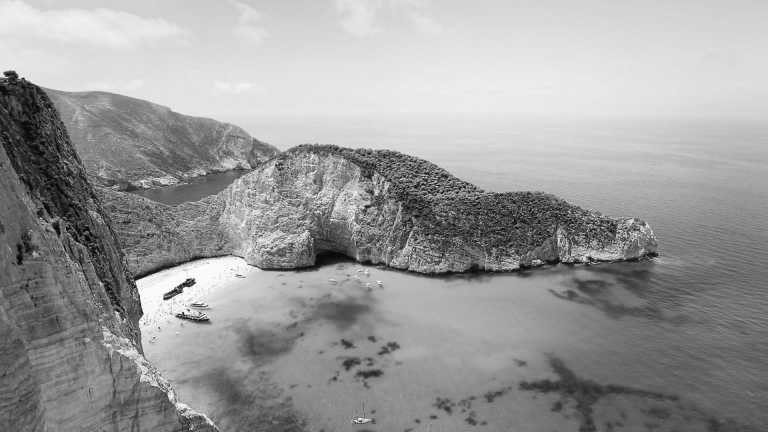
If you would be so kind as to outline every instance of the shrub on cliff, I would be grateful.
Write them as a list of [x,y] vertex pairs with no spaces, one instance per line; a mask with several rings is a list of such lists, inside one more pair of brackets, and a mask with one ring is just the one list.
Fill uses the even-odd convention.
[[11,70],[6,70],[8,71],[4,71],[3,74],[6,78],[7,79],[12,82],[16,81],[18,79],[18,75],[15,71]]
[[369,178],[376,172],[390,183],[390,190],[403,204],[404,210],[429,234],[446,238],[457,237],[473,238],[485,248],[511,247],[520,254],[539,246],[552,237],[559,226],[565,227],[569,232],[586,240],[601,242],[616,235],[616,221],[570,204],[552,195],[539,192],[517,192],[495,193],[487,192],[454,176],[442,168],[428,161],[391,150],[353,149],[333,145],[305,144],[291,149],[277,156],[275,167],[279,172],[285,168],[285,161],[295,153],[308,152],[323,155],[336,155],[344,158],[359,166],[363,175]]

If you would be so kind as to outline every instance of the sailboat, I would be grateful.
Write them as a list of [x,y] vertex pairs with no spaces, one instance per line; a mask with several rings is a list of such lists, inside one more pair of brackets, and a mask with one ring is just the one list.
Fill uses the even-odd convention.
[[364,401],[362,404],[362,416],[360,417],[354,417],[351,419],[351,423],[354,424],[365,424],[374,423],[375,425],[375,419],[367,418],[365,416],[364,405]]

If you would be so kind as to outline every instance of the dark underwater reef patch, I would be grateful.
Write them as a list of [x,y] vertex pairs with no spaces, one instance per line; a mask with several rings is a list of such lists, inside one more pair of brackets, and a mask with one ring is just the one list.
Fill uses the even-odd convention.
[[258,432],[304,432],[308,431],[306,419],[296,410],[290,397],[285,397],[278,385],[272,381],[268,373],[254,369],[247,372],[238,372],[221,366],[196,379],[219,397],[222,403],[217,404],[217,409],[209,414],[223,430]]
[[546,379],[534,381],[524,381],[519,384],[520,390],[529,391],[535,391],[543,393],[558,393],[560,398],[553,407],[553,411],[561,411],[563,406],[567,402],[573,402],[580,417],[580,432],[593,432],[597,430],[593,413],[595,404],[602,398],[614,394],[630,395],[659,400],[678,401],[677,396],[619,385],[598,383],[592,380],[580,378],[557,357],[550,356],[549,361],[554,373],[558,376],[557,380]]
[[647,430],[655,430],[666,424],[674,430],[691,430],[713,432],[759,432],[755,428],[740,423],[733,419],[723,419],[715,417],[710,413],[689,403],[685,403],[676,395],[613,384],[603,384],[580,377],[567,367],[562,360],[554,356],[549,356],[549,363],[558,380],[547,379],[520,382],[519,390],[558,394],[559,398],[552,406],[552,412],[565,412],[567,408],[576,412],[580,420],[579,432],[595,432],[599,430],[614,430],[621,425],[627,414],[620,412],[621,420],[606,421],[599,428],[597,422],[596,408],[601,401],[623,397],[634,398],[632,404],[641,412],[644,426]]

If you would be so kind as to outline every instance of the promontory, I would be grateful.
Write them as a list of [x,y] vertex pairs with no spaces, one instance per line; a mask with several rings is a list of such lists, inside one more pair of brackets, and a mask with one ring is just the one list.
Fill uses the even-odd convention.
[[645,221],[634,217],[613,218],[571,204],[550,194],[538,192],[488,192],[457,178],[433,163],[394,151],[346,148],[330,145],[301,145],[271,158],[218,194],[197,202],[168,206],[133,195],[101,188],[99,192],[126,251],[130,268],[139,275],[195,258],[230,254],[243,257],[249,264],[268,269],[288,269],[313,266],[319,253],[340,253],[358,261],[423,273],[437,273],[475,271],[510,271],[552,263],[578,263],[631,260],[656,255],[657,245],[653,231]]

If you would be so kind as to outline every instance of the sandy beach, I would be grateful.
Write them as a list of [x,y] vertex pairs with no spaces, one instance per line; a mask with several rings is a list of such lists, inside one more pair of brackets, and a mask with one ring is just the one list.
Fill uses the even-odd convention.
[[[211,303],[211,299],[215,298],[216,290],[227,284],[231,284],[234,278],[245,278],[252,272],[257,272],[261,269],[247,265],[243,259],[236,257],[221,257],[216,258],[196,260],[146,276],[136,281],[141,297],[144,314],[140,321],[144,336],[144,342],[152,342],[157,330],[170,323],[178,323],[178,319],[173,314],[184,310],[189,303],[196,301],[203,301]],[[195,278],[195,285],[185,288],[183,293],[168,300],[163,300],[163,295],[188,278]]]

